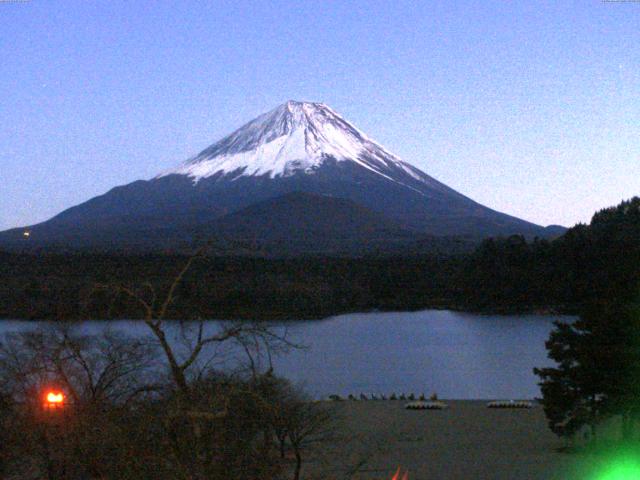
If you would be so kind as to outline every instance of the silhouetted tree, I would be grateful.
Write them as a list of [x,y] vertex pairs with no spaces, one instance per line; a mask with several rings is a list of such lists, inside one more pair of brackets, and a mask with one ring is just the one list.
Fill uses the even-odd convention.
[[634,198],[615,207],[597,212],[588,228],[580,228],[566,235],[561,244],[563,249],[572,244],[571,250],[584,259],[580,268],[575,268],[574,284],[583,285],[585,296],[579,320],[571,325],[557,324],[546,345],[551,359],[556,361],[558,367],[533,370],[540,376],[544,407],[552,430],[561,435],[570,435],[588,423],[594,432],[598,421],[607,416],[618,415],[622,417],[622,436],[626,441],[632,437],[634,424],[640,414],[640,311],[638,297],[640,288],[640,198]]

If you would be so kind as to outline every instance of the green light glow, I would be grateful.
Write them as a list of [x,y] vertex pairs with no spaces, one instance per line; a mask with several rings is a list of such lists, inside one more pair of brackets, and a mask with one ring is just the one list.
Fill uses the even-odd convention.
[[595,478],[595,480],[640,480],[640,458],[635,455],[623,455],[614,458],[604,466]]

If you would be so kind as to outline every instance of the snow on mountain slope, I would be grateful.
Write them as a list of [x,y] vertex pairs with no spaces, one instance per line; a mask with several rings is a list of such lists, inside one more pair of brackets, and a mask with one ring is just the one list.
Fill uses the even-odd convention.
[[[290,199],[289,194],[312,195],[303,210],[289,201],[277,203],[283,217],[288,216],[293,204],[300,214],[289,219],[301,228],[319,218],[353,218],[352,224],[365,224],[354,217],[367,215],[356,208],[340,209],[338,203],[323,201],[325,196],[346,201],[389,220],[402,231],[417,235],[443,236],[460,235],[476,238],[499,235],[523,234],[532,237],[546,234],[542,227],[485,207],[440,182],[386,150],[324,104],[290,101],[256,118],[176,168],[148,180],[141,180],[120,186],[60,213],[46,222],[29,227],[29,246],[36,248],[53,245],[82,247],[104,245],[116,248],[141,243],[162,248],[179,245],[196,232],[213,225],[220,230],[231,228],[218,222],[239,222],[238,217],[229,216],[256,204],[269,205],[271,198]],[[0,233],[0,245],[23,247],[25,243],[24,228]],[[343,221],[336,220],[341,229],[335,242],[356,240]],[[264,225],[270,221],[267,209],[261,209],[264,220],[253,214],[243,217],[242,221]],[[388,241],[394,244],[399,238],[387,229]],[[289,230],[283,229],[280,237],[289,235]],[[282,222],[272,228],[284,228]],[[268,230],[253,228],[255,233]]]
[[319,103],[289,101],[275,109],[258,117],[189,160],[179,167],[163,173],[159,177],[176,174],[189,176],[196,181],[218,175],[233,179],[243,176],[258,176],[267,175],[271,178],[289,176],[301,171],[311,175],[328,157],[339,162],[349,161],[397,183],[403,183],[393,174],[401,171],[415,179],[432,187],[439,184],[418,169],[400,159],[369,138],[326,105]]

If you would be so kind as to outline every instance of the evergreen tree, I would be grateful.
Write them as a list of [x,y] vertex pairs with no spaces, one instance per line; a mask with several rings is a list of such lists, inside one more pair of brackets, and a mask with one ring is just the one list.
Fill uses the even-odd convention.
[[540,384],[543,397],[541,401],[551,430],[559,436],[570,438],[585,425],[590,425],[592,435],[596,435],[596,426],[602,411],[602,394],[599,390],[599,379],[601,373],[589,359],[590,342],[593,338],[586,325],[582,325],[578,322],[571,324],[556,322],[556,327],[546,344],[549,357],[559,365],[554,368],[534,369],[534,373],[540,376],[541,380]]
[[600,380],[602,384],[601,388],[605,401],[603,406],[606,413],[610,415],[619,415],[622,420],[622,440],[627,441],[632,440],[634,433],[634,425],[640,417],[640,303],[636,302],[602,306],[598,317],[588,319],[595,323],[594,329],[595,333],[600,340],[595,346],[598,350],[594,358],[601,370],[605,369],[606,373]]
[[640,414],[640,309],[629,304],[599,300],[585,308],[579,320],[571,324],[557,322],[546,344],[550,358],[557,362],[557,367],[533,370],[541,378],[542,402],[552,431],[561,436],[570,437],[584,425],[588,425],[595,437],[598,422],[610,416],[620,416],[622,420],[622,435],[624,440],[632,440],[633,426]]
[[558,364],[553,368],[533,369],[541,379],[542,401],[551,429],[560,436],[570,436],[587,423],[595,434],[596,423],[609,416],[620,416],[622,420],[622,438],[629,441],[633,436],[634,425],[640,417],[640,286],[640,198],[636,198],[595,214],[588,229],[581,228],[567,234],[559,245],[566,250],[562,257],[568,260],[580,258],[574,267],[572,285],[581,286],[586,297],[583,301],[579,320],[570,325],[557,323],[546,344],[550,358]]

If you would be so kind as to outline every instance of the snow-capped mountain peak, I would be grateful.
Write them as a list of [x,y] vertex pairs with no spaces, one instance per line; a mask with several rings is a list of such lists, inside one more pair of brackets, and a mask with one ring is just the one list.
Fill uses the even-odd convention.
[[328,159],[354,162],[365,168],[390,179],[390,173],[400,168],[417,180],[424,181],[422,172],[407,164],[372,140],[325,104],[291,100],[256,118],[187,161],[177,168],[164,173],[159,176],[175,174],[190,176],[196,182],[204,178],[219,176],[232,179],[244,176],[260,176],[267,175],[271,178],[292,175],[300,171],[311,174]]
[[[7,245],[24,248],[24,231],[30,231],[29,245],[35,248],[45,245],[117,248],[182,248],[202,234],[213,238],[247,240],[263,245],[271,245],[275,254],[286,253],[290,243],[294,251],[333,254],[339,251],[367,252],[370,248],[393,251],[413,244],[416,235],[462,235],[474,237],[519,234],[546,236],[541,227],[482,206],[390,153],[324,104],[289,101],[251,121],[176,168],[147,181],[138,181],[115,188],[82,204],[66,210],[44,223],[0,234],[0,248]],[[301,239],[299,244],[288,242],[293,238]],[[315,244],[316,235],[324,239]]]

